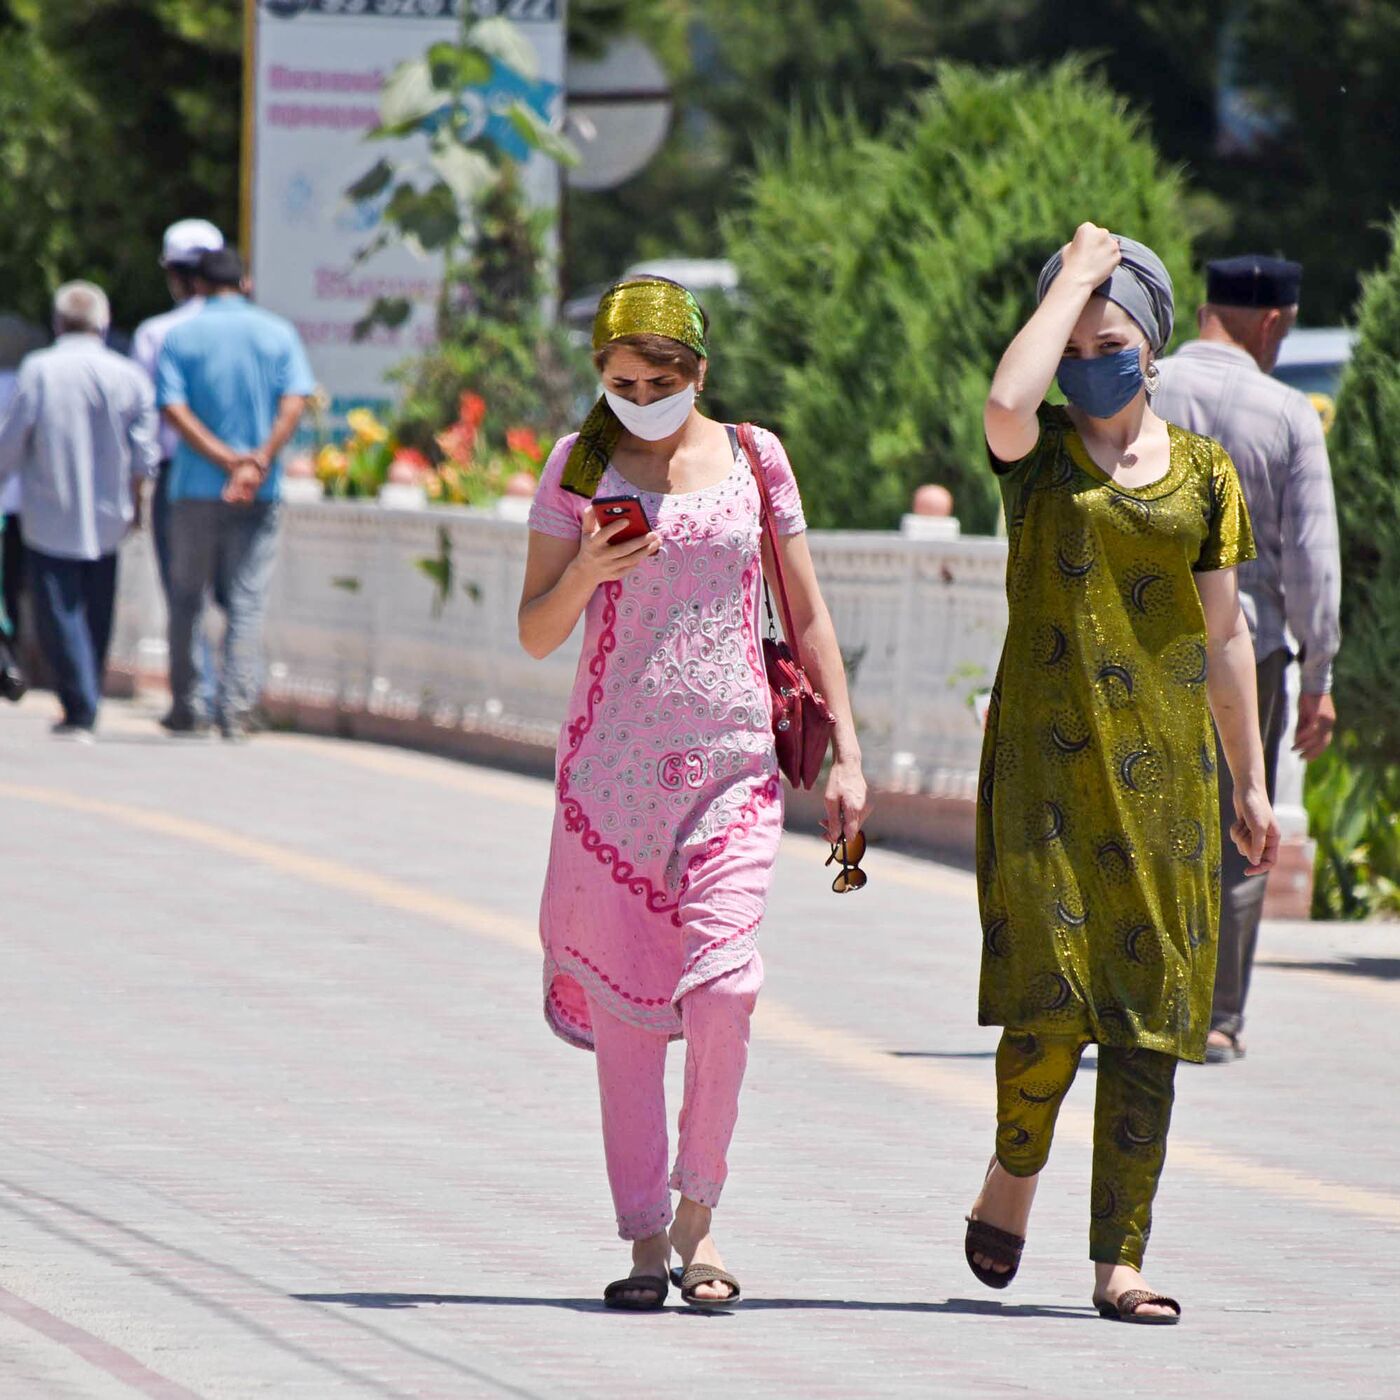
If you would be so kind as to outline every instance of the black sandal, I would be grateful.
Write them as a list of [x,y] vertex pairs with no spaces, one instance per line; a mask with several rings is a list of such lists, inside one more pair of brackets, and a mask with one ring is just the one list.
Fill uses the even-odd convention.
[[[680,1289],[682,1299],[687,1305],[698,1308],[723,1308],[731,1306],[741,1298],[742,1294],[739,1282],[733,1275],[716,1266],[704,1264],[692,1264],[684,1269],[672,1268],[671,1279]],[[726,1298],[697,1297],[696,1291],[699,1287],[712,1282],[724,1283],[731,1291]]]
[[[1019,1268],[1026,1239],[968,1215],[965,1242],[965,1254],[969,1267],[981,1283],[995,1289],[1004,1289],[1012,1282]],[[995,1263],[1010,1266],[1002,1271],[976,1263],[975,1255],[981,1255]]]
[[[662,1310],[669,1291],[669,1280],[663,1275],[639,1275],[617,1280],[606,1286],[603,1297],[605,1306],[617,1310],[642,1312]],[[626,1297],[622,1295],[631,1292],[642,1293],[642,1297]]]
[[[1177,1300],[1145,1289],[1129,1289],[1120,1294],[1114,1303],[1098,1297],[1093,1300],[1102,1318],[1122,1322],[1144,1325],[1176,1325],[1180,1320],[1182,1309]],[[1163,1305],[1174,1309],[1174,1315],[1142,1314],[1136,1310],[1147,1304]]]
[[[1026,1241],[1024,1236],[1016,1235],[970,1216],[965,1217],[967,1224],[965,1240],[965,1257],[975,1277],[986,1286],[996,1289],[1003,1289],[1009,1285],[1017,1273]],[[974,1256],[979,1254],[1008,1267],[1004,1272],[976,1264]],[[998,1163],[994,1154],[988,1167],[984,1184]]]

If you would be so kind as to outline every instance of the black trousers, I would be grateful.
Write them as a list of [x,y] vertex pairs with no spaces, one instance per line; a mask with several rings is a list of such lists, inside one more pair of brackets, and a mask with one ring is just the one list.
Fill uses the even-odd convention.
[[25,549],[20,530],[20,518],[16,514],[0,517],[0,590],[0,607],[8,624],[8,634],[11,641],[17,641],[20,623],[20,606],[23,589]]
[[[1221,750],[1216,757],[1222,820],[1222,857],[1221,908],[1217,970],[1210,1028],[1236,1038],[1242,1031],[1268,876],[1245,876],[1246,863],[1230,838],[1229,831],[1234,819],[1233,784]],[[1264,749],[1268,792],[1271,802],[1275,797],[1278,761],[1286,718],[1282,687],[1290,656],[1286,649],[1280,649],[1258,661],[1256,669],[1260,723]]]

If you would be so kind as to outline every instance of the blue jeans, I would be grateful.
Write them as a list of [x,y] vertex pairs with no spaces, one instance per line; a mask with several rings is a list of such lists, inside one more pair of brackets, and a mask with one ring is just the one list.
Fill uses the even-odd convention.
[[279,514],[277,503],[268,502],[238,507],[218,500],[174,500],[170,508],[169,660],[173,719],[192,719],[202,714],[198,654],[205,597],[212,593],[226,614],[227,624],[212,717],[225,724],[245,723],[257,701],[266,595],[275,563]]
[[56,688],[67,724],[88,730],[95,726],[111,633],[117,574],[116,553],[91,561],[60,558],[30,548],[25,553],[37,637],[41,648],[56,677]]
[[[171,459],[165,459],[160,463],[151,499],[151,530],[159,579],[169,608],[171,592],[170,556],[170,509],[169,484],[173,463]],[[198,685],[201,702],[205,709],[212,710],[216,696],[214,658],[206,636],[201,628],[197,641],[197,664],[199,675]],[[222,597],[215,588],[215,601],[222,607]]]

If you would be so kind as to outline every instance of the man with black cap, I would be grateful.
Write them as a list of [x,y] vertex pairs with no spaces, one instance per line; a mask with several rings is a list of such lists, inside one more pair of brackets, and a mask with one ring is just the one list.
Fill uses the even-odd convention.
[[[196,273],[196,290],[207,299],[199,314],[170,330],[159,357],[157,387],[162,414],[180,435],[170,480],[170,677],[173,705],[163,724],[173,734],[201,734],[215,718],[227,739],[246,738],[257,691],[265,600],[275,558],[281,476],[279,454],[295,431],[315,382],[298,334],[289,322],[251,304],[241,292],[245,273],[237,252],[227,248],[204,253]],[[227,616],[214,716],[204,714],[198,693],[196,647],[206,594],[212,591]]]
[[[1152,405],[1162,418],[1220,441],[1235,462],[1251,516],[1259,558],[1239,567],[1239,586],[1256,649],[1260,720],[1264,735],[1270,799],[1274,797],[1278,753],[1286,720],[1283,687],[1292,641],[1297,643],[1301,674],[1294,748],[1306,761],[1318,757],[1330,743],[1336,716],[1330,692],[1332,661],[1339,647],[1340,553],[1330,468],[1319,414],[1305,395],[1271,377],[1281,343],[1297,320],[1302,268],[1298,263],[1260,255],[1243,255],[1207,264],[1207,301],[1198,314],[1200,337],[1160,363],[1161,385]],[[1243,1056],[1242,1027],[1265,891],[1265,878],[1246,878],[1242,861],[1228,840],[1224,844],[1219,959],[1206,1061],[1225,1064]],[[1223,820],[1227,827],[1233,812],[1225,764],[1218,762]]]

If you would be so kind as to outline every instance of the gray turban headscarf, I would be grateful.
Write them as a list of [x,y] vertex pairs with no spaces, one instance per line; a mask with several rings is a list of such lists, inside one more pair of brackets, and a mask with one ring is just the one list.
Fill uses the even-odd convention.
[[[1142,329],[1154,353],[1162,351],[1171,338],[1174,322],[1174,297],[1172,280],[1160,258],[1147,246],[1130,238],[1114,235],[1122,250],[1122,261],[1105,282],[1095,289],[1096,293],[1119,305]],[[1063,266],[1062,251],[1057,251],[1042,268],[1037,285],[1037,302],[1042,301]]]

